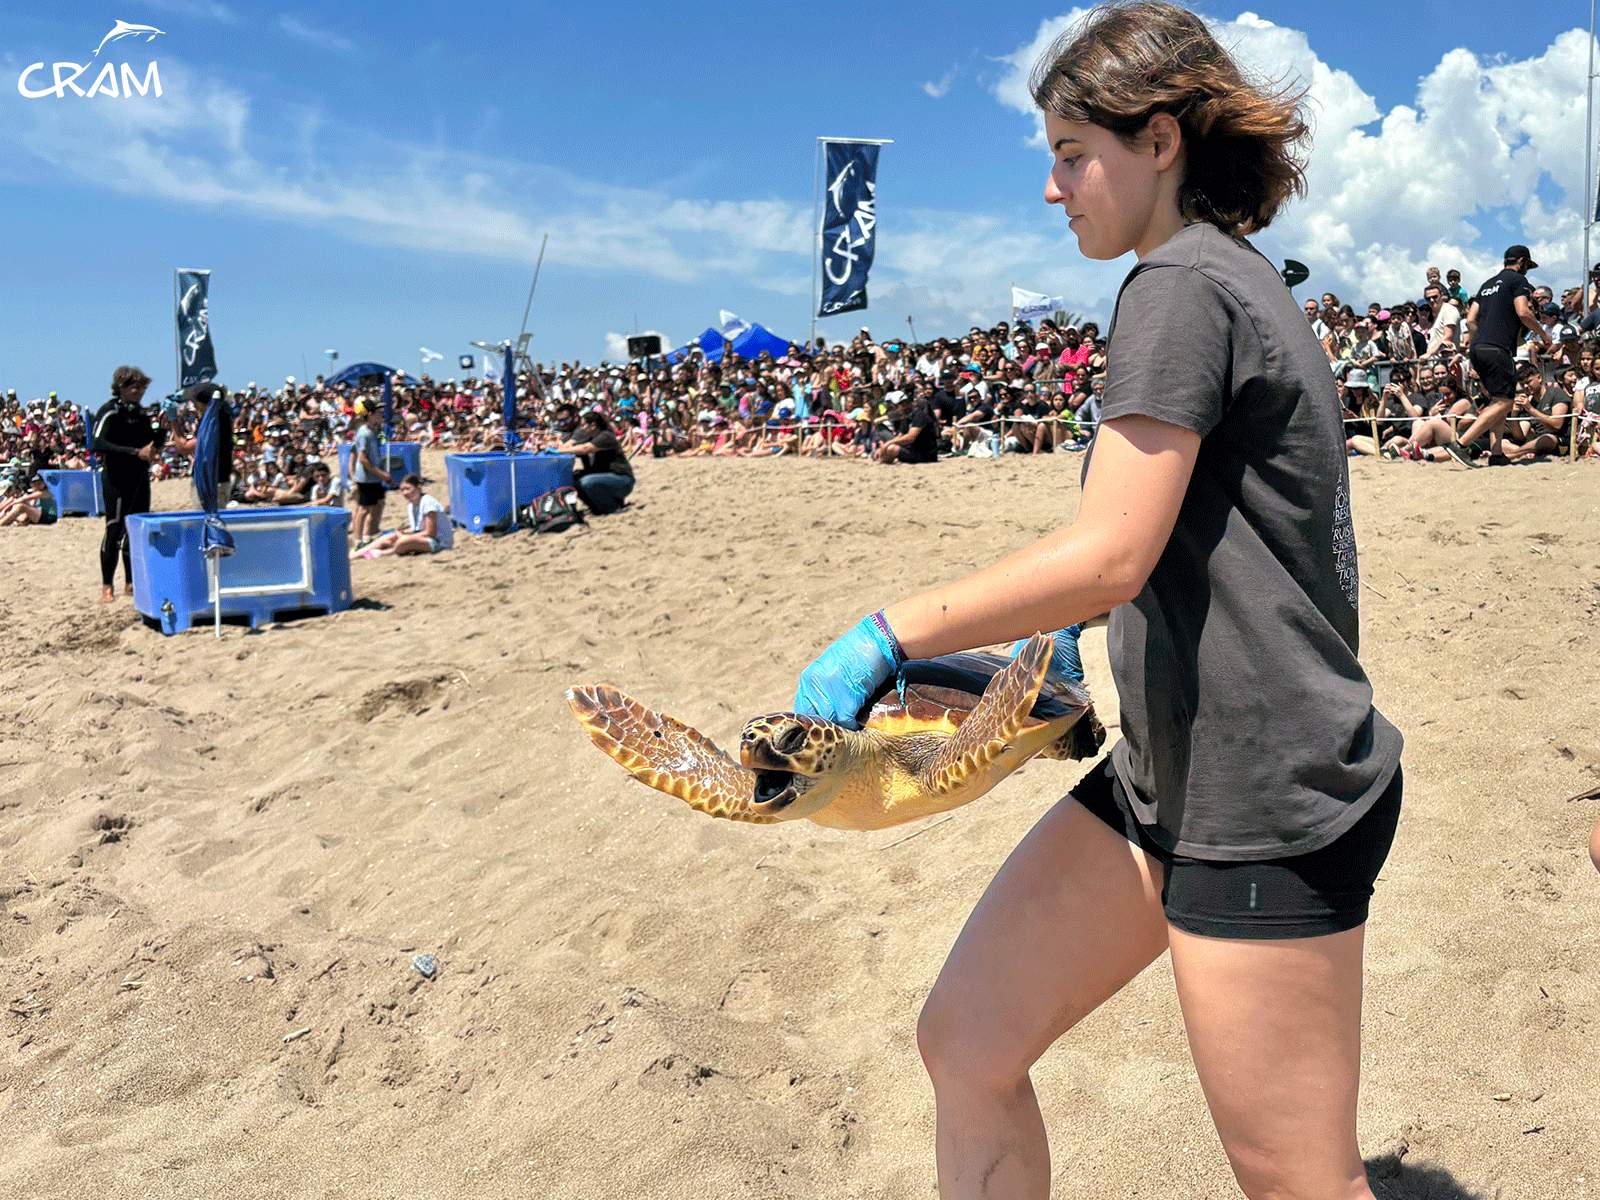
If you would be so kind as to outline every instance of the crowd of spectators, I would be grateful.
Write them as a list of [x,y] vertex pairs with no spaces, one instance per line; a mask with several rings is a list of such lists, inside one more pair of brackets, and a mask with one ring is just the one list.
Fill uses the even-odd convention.
[[[584,415],[598,412],[626,456],[844,456],[903,463],[927,462],[943,455],[1035,454],[1082,449],[1092,435],[1105,382],[1107,340],[1093,320],[1074,326],[1045,320],[970,327],[964,335],[920,342],[876,337],[865,326],[849,340],[741,360],[728,345],[714,363],[697,347],[674,360],[588,365],[576,362],[537,364],[519,375],[516,434],[523,449],[568,447],[596,432]],[[1418,298],[1356,309],[1330,291],[1304,301],[1305,314],[1327,355],[1347,424],[1350,453],[1435,462],[1477,411],[1481,389],[1470,364],[1464,315],[1470,298],[1458,272],[1429,267]],[[321,376],[266,388],[252,381],[232,391],[235,443],[232,502],[274,504],[337,501],[336,453],[381,403],[381,379],[333,388]],[[1537,285],[1532,300],[1550,349],[1529,332],[1517,354],[1517,402],[1493,461],[1512,462],[1571,452],[1594,456],[1600,419],[1600,308],[1585,316],[1579,288],[1557,297]],[[395,376],[391,437],[460,452],[503,447],[500,383],[494,379]],[[85,466],[85,410],[55,395],[24,402],[11,390],[0,403],[0,503],[21,497],[41,468]],[[187,472],[190,460],[170,445],[152,466],[157,479]],[[180,438],[193,414],[178,412],[171,419]]]

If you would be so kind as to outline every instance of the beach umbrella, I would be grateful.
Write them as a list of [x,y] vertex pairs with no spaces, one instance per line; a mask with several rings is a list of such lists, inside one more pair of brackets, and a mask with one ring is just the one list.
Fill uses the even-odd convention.
[[383,408],[383,440],[386,445],[392,440],[393,403],[393,394],[391,376],[385,373],[383,380],[382,402]]
[[503,344],[504,365],[502,382],[503,400],[504,448],[510,459],[511,508],[510,527],[514,531],[519,524],[516,488],[516,468],[515,455],[517,447],[517,437],[515,431],[516,407],[515,372],[515,359],[510,341]]
[[219,516],[219,464],[221,454],[231,454],[231,447],[222,444],[225,425],[221,418],[222,406],[227,403],[222,387],[208,383],[194,385],[191,392],[204,388],[209,397],[196,434],[193,474],[195,487],[204,513],[201,547],[207,563],[207,571],[214,603],[214,635],[220,639],[220,558],[234,554],[234,540]]

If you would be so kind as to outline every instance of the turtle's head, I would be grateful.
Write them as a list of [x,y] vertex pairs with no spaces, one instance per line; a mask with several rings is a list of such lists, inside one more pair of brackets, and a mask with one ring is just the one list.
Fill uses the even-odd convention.
[[754,803],[759,811],[785,820],[809,817],[833,800],[852,757],[851,751],[858,734],[836,723],[818,718],[783,712],[756,717],[745,725],[740,741],[740,761],[757,775]]

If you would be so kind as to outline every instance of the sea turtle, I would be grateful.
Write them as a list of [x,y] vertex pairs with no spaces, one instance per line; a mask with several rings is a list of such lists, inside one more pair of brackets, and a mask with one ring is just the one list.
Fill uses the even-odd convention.
[[1082,758],[1097,752],[1106,735],[1082,686],[1047,675],[1053,643],[1050,635],[1035,634],[1013,659],[987,653],[962,653],[909,662],[862,707],[858,731],[828,720],[786,712],[758,716],[744,725],[737,762],[696,729],[646,707],[610,685],[589,685],[568,690],[566,698],[593,742],[639,780],[711,816],[760,824],[807,818],[824,826],[847,829],[880,829],[968,804],[1034,756]]

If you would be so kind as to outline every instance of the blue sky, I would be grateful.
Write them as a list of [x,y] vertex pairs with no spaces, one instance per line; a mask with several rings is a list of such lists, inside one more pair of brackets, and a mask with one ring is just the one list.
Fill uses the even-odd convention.
[[[261,7],[233,0],[119,0],[118,6],[11,3],[0,21],[0,220],[7,231],[5,320],[0,323],[0,386],[96,401],[118,362],[140,362],[164,391],[172,379],[171,268],[213,268],[212,320],[223,381],[234,385],[321,370],[325,348],[415,369],[422,344],[455,358],[472,339],[514,336],[542,233],[551,241],[533,310],[534,357],[598,359],[636,324],[679,343],[730,309],[796,339],[808,333],[814,137],[819,133],[894,138],[879,164],[879,251],[868,312],[819,323],[824,335],[903,330],[909,314],[923,337],[1006,315],[1008,283],[1067,296],[1076,308],[1103,316],[1129,263],[1086,264],[1041,192],[1048,160],[1019,86],[1036,51],[1071,16],[1070,6],[1033,4],[587,5]],[[1361,302],[1417,294],[1426,261],[1488,273],[1508,240],[1528,240],[1555,283],[1579,271],[1586,7],[1552,2],[1507,10],[1476,0],[1309,5],[1267,2],[1200,8],[1251,69],[1310,83],[1318,122],[1310,195],[1257,241],[1268,252],[1307,260],[1317,286]],[[24,99],[16,79],[32,62],[76,61],[144,64],[158,62],[162,97]],[[118,18],[160,27],[164,36],[94,47]]]

